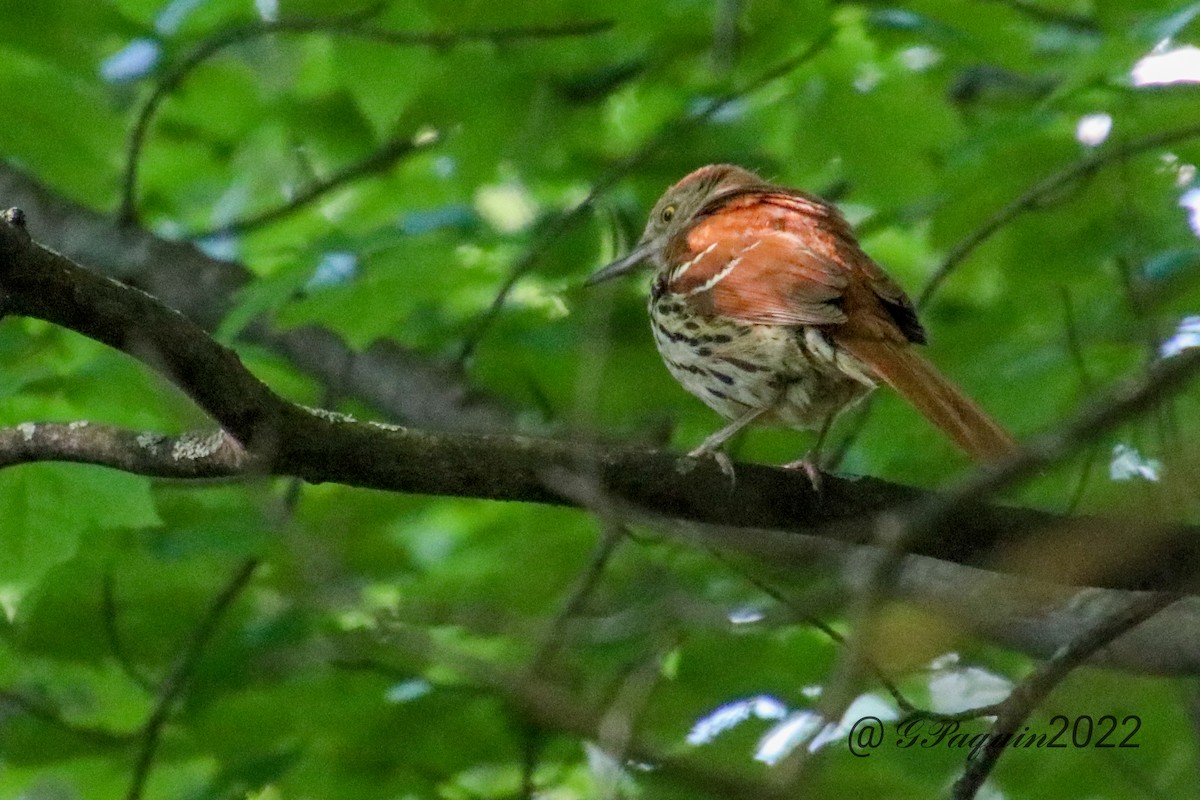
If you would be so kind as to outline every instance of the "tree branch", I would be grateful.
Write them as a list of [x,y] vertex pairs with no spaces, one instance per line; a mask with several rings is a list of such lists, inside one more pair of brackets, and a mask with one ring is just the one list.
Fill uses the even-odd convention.
[[238,569],[214,599],[205,615],[182,647],[173,669],[160,686],[158,700],[141,730],[139,747],[132,780],[126,796],[127,800],[140,800],[156,753],[163,729],[174,707],[175,702],[186,686],[199,659],[225,613],[248,583],[259,563],[257,559],[247,559]]
[[1018,729],[1052,690],[1076,668],[1084,663],[1091,655],[1114,639],[1152,617],[1177,600],[1177,596],[1163,593],[1134,598],[1123,611],[1104,620],[1090,630],[1086,631],[1044,663],[1014,688],[1007,699],[998,705],[999,713],[980,755],[970,761],[952,789],[952,800],[972,800],[994,767]]
[[[393,653],[397,651],[408,660],[417,660],[451,670],[485,691],[504,699],[517,714],[538,727],[596,742],[616,759],[651,764],[654,772],[704,793],[749,800],[783,800],[794,796],[760,777],[761,768],[739,774],[710,764],[703,758],[686,757],[660,743],[634,736],[634,722],[618,703],[600,707],[590,698],[580,696],[527,671],[512,672],[438,642],[424,631],[398,622],[388,622],[383,643]],[[387,673],[394,672],[386,663],[354,655],[340,660]],[[343,651],[378,650],[378,644],[358,645],[354,637],[346,636],[340,642]],[[613,748],[613,728],[629,732],[628,740],[616,743],[624,747]],[[626,718],[613,720],[614,714]]]
[[598,179],[582,201],[548,221],[534,243],[511,267],[489,306],[481,315],[465,339],[456,360],[460,366],[469,361],[488,330],[498,317],[512,291],[520,280],[533,269],[550,244],[571,230],[599,198],[639,165],[675,141],[680,135],[712,118],[733,103],[797,69],[823,52],[832,40],[834,31],[830,28],[824,31],[798,54],[783,60],[747,83],[706,103],[698,110],[690,110],[665,124],[659,132],[632,154],[622,160]]
[[361,12],[327,18],[294,18],[268,22],[262,21],[231,26],[217,31],[203,41],[163,74],[138,114],[130,134],[125,171],[122,182],[122,195],[117,218],[123,226],[137,222],[137,179],[139,162],[151,121],[164,100],[199,66],[226,49],[251,40],[277,34],[304,34],[319,33],[349,36],[396,46],[414,46],[443,49],[466,43],[483,41],[498,44],[562,37],[593,35],[610,29],[614,23],[606,19],[556,25],[545,25],[439,32],[398,31],[366,26],[366,18]]
[[[977,474],[943,496],[869,479],[829,481],[819,499],[795,472],[758,465],[740,465],[735,486],[710,459],[698,461],[647,449],[515,436],[437,433],[355,420],[287,402],[245,369],[234,352],[209,338],[191,322],[147,294],[89,272],[60,255],[34,244],[11,211],[8,224],[0,224],[0,284],[7,312],[35,317],[73,330],[136,357],[174,382],[249,453],[255,471],[307,480],[418,493],[575,505],[581,501],[553,485],[556,472],[593,483],[597,492],[654,515],[736,528],[726,543],[747,537],[759,547],[794,548],[789,531],[809,531],[836,542],[870,543],[872,527],[863,521],[891,511],[912,524],[906,551],[967,564],[987,563],[1001,549],[1013,550],[1066,525],[1062,517],[1039,511],[983,505],[981,498],[1028,475],[1179,389],[1200,367],[1200,348],[1167,360],[1084,411],[1060,431],[1039,437],[1014,461]],[[1141,560],[1091,574],[1094,585],[1115,588],[1175,588],[1190,581],[1200,565],[1200,535],[1181,525],[1139,545]],[[1080,519],[1070,523],[1078,528],[1111,532],[1112,521]],[[1059,536],[1059,546],[1083,547],[1073,537]],[[1006,565],[1018,571],[1045,568],[1045,564]],[[751,526],[772,530],[747,532]]]
[[19,710],[25,714],[44,723],[55,727],[73,736],[105,746],[125,746],[132,742],[136,733],[116,732],[101,728],[80,725],[67,720],[57,708],[13,690],[0,688],[0,704],[7,704]]
[[426,135],[417,135],[390,140],[362,159],[338,170],[333,174],[302,189],[293,197],[281,205],[234,220],[207,231],[201,231],[190,234],[190,238],[197,240],[215,236],[228,236],[246,232],[269,224],[286,217],[311,204],[323,196],[347,184],[387,169],[400,160],[429,148],[440,140],[440,136],[436,131]]
[[[0,197],[23,208],[30,223],[52,248],[157,297],[208,330],[215,330],[226,316],[237,293],[253,279],[250,271],[241,264],[213,259],[188,242],[168,241],[136,227],[117,227],[110,218],[65,199],[11,167],[0,165]],[[258,343],[286,358],[298,368],[381,411],[391,419],[439,429],[500,430],[512,427],[512,415],[504,403],[469,388],[461,371],[389,342],[380,341],[360,353],[350,349],[337,334],[314,325],[278,332],[261,322],[251,324],[239,338]]]
[[[1128,593],[1096,589],[1079,590],[928,557],[908,556],[901,563],[895,589],[896,597],[953,620],[985,639],[1040,659],[1049,656],[1082,629],[1088,628],[1127,602]],[[220,432],[196,432],[174,438],[89,424],[27,423],[0,431],[0,467],[36,461],[70,461],[97,464],[149,476],[168,479],[233,478],[261,474],[261,469],[232,438]],[[797,572],[819,568],[837,583],[836,595],[824,599],[841,604],[865,590],[870,549],[794,532],[713,525],[682,525],[659,520],[656,526],[685,541],[693,542],[717,554],[735,552],[751,558],[758,569],[765,565],[789,582]],[[1178,675],[1200,673],[1200,602],[1180,603],[1106,648],[1096,663],[1143,674]],[[1042,563],[1062,564],[1057,542],[1069,520],[1061,517],[1028,515],[1020,509],[985,508],[988,517],[958,531],[967,535],[987,531],[992,524],[1030,525],[1027,539],[1041,543],[1053,554]],[[911,503],[923,495],[916,490],[862,478],[850,486],[880,493],[880,503]],[[1075,519],[1076,528],[1068,531],[1072,539],[1094,547],[1108,539],[1112,521]],[[592,564],[581,579],[580,596],[590,589],[619,535],[606,533]],[[577,606],[578,597],[573,596],[549,631]],[[1199,529],[1179,528],[1180,538],[1197,537]],[[99,441],[96,452],[88,452],[86,441]],[[216,448],[202,446],[219,440],[225,444]],[[74,436],[84,437],[85,442],[62,441]],[[855,517],[848,510],[845,524],[851,525]],[[842,491],[843,479],[829,478]],[[588,505],[587,499],[571,495],[579,504]],[[1138,533],[1127,533],[1128,540],[1137,541]],[[551,634],[547,633],[544,646],[550,647]]]
[[[901,559],[891,597],[914,606],[1001,647],[1021,652],[1035,659],[1048,659],[1084,631],[1115,615],[1119,615],[1137,593],[1091,588],[1079,589],[1038,579],[961,565],[949,561],[911,555]],[[1200,675],[1200,597],[1192,596],[1176,603],[1110,643],[1088,661],[1095,665],[1149,675]],[[751,555],[757,568],[778,571],[777,585],[794,585],[796,574],[812,574],[813,569],[834,582],[834,591],[822,599],[834,607],[842,607],[869,589],[870,568],[877,554],[872,548],[849,546],[802,534],[792,534],[795,550],[784,560],[744,550],[752,538],[735,537],[733,548]],[[1053,536],[1046,536],[1045,548],[1038,552],[1043,563],[1057,563],[1063,560],[1056,550]],[[712,548],[722,547],[722,532],[710,529],[701,542]],[[1103,540],[1103,529],[1092,530],[1092,541]]]
[[1094,36],[1102,35],[1103,30],[1098,22],[1091,17],[1036,4],[1028,0],[991,0],[1022,14],[1037,22],[1066,28],[1077,32]]
[[[586,506],[612,502],[684,539],[747,555],[775,569],[810,568],[822,548],[846,565],[843,586],[848,592],[861,589],[863,557],[874,563],[873,547],[845,548],[871,543],[872,519],[886,511],[927,527],[904,548],[913,555],[900,560],[895,585],[902,595],[967,614],[977,629],[1031,651],[1058,646],[1084,617],[1060,594],[1060,606],[1036,606],[1045,593],[991,572],[966,571],[967,578],[947,579],[945,572],[965,563],[1038,576],[1041,580],[1169,590],[1191,585],[1200,569],[1200,530],[1183,525],[1154,529],[1109,519],[1071,518],[1036,510],[985,505],[981,498],[1158,401],[1200,368],[1200,348],[1162,362],[1147,376],[1128,383],[1075,418],[1059,433],[1036,439],[1026,455],[965,482],[945,496],[867,478],[849,480],[830,477],[819,499],[795,472],[757,465],[739,464],[735,486],[712,464],[645,449],[515,436],[447,434],[368,423],[287,403],[245,370],[234,353],[205,336],[195,325],[144,293],[90,273],[64,257],[32,243],[17,214],[9,211],[0,225],[0,294],[5,312],[38,317],[123,349],[177,382],[228,432],[164,438],[97,425],[29,423],[0,432],[0,464],[63,459],[103,464],[143,474],[180,478],[273,474],[397,491]],[[1160,658],[1134,645],[1121,650],[1113,663],[1162,672],[1193,672],[1200,658],[1182,652]],[[1176,629],[1195,630],[1200,618],[1191,608]],[[966,596],[964,589],[990,582],[988,591]],[[564,489],[564,474],[577,486]],[[1088,570],[1067,572],[1082,563]]]
[[132,681],[146,691],[153,691],[153,682],[137,668],[129,656],[119,629],[115,579],[111,566],[105,570],[101,593],[101,611],[105,636],[111,653],[125,675]]
[[1034,209],[1046,199],[1073,182],[1112,164],[1121,163],[1144,152],[1200,136],[1200,125],[1191,125],[1180,128],[1151,134],[1090,155],[1036,183],[1021,195],[997,211],[978,228],[955,245],[927,281],[917,300],[918,307],[925,305],[947,277],[976,249],[1017,216]]
[[254,459],[238,442],[222,430],[188,433],[178,436],[165,436],[149,432],[140,432],[83,421],[65,424],[25,422],[13,427],[0,429],[0,468],[38,461],[56,461],[97,464],[132,473],[161,478],[186,479],[224,478],[249,474],[255,471]]

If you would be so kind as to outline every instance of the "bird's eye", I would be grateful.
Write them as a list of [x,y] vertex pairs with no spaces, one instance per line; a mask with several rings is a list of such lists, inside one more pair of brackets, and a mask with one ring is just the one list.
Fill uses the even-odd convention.
[[668,205],[660,213],[661,220],[665,223],[667,223],[671,221],[675,215],[676,211],[676,205]]

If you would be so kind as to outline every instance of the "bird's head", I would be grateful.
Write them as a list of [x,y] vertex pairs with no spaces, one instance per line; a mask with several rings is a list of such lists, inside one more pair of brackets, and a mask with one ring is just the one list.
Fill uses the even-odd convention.
[[659,269],[666,267],[664,255],[669,243],[692,227],[698,217],[716,198],[765,184],[757,175],[740,167],[727,164],[715,164],[697,169],[669,188],[655,204],[642,235],[634,249],[627,255],[598,270],[587,279],[586,285],[591,285],[626,274],[644,263],[648,263]]

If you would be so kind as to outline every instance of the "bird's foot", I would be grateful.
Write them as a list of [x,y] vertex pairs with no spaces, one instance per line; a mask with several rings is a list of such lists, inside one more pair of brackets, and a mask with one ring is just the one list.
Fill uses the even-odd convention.
[[701,459],[707,457],[713,458],[721,472],[728,477],[732,485],[736,485],[736,476],[732,461],[726,453],[720,449],[702,445],[690,451],[687,455],[687,459]]
[[824,473],[822,472],[816,459],[811,452],[803,458],[780,466],[785,469],[795,469],[802,470],[807,476],[813,489],[818,495],[822,493]]

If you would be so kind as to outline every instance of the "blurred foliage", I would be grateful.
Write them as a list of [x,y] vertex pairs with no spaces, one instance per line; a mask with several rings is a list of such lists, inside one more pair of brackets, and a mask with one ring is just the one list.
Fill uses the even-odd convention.
[[[0,0],[0,155],[56,192],[106,212],[118,208],[132,122],[157,83],[206,40],[267,13],[396,31],[463,33],[437,45],[387,43],[337,30],[246,37],[191,70],[152,120],[138,167],[139,222],[168,237],[208,231],[271,208],[396,139],[427,142],[415,153],[271,224],[201,242],[255,272],[221,332],[227,338],[260,313],[282,328],[320,322],[359,348],[386,337],[445,360],[479,336],[465,367],[468,381],[509,401],[528,429],[561,434],[580,430],[689,447],[719,424],[662,369],[644,321],[643,280],[583,293],[579,278],[635,238],[647,209],[665,186],[702,163],[728,160],[836,199],[860,228],[864,244],[915,295],[953,247],[1037,182],[1092,155],[1200,122],[1197,83],[1134,86],[1130,69],[1152,50],[1200,44],[1200,3],[1027,0],[829,3],[816,0],[554,0],[529,4],[403,0],[330,6],[310,0],[57,0],[45,4]],[[580,707],[632,702],[639,734],[735,775],[766,776],[754,755],[783,715],[811,708],[838,647],[813,629],[753,622],[772,602],[724,563],[644,531],[618,547],[579,614],[558,630],[550,626],[585,571],[601,534],[587,514],[547,508],[304,486],[293,508],[281,483],[188,487],[73,465],[36,465],[0,471],[0,688],[33,702],[40,714],[0,697],[0,798],[122,798],[131,786],[138,734],[173,669],[242,563],[260,564],[206,641],[164,730],[144,791],[145,798],[502,798],[520,796],[524,770],[542,798],[703,796],[704,791],[645,765],[619,769],[573,735],[530,728],[515,707],[450,660],[390,638],[393,626],[417,630],[441,647],[520,675],[554,629],[538,673],[578,694]],[[1011,220],[963,261],[924,309],[932,359],[1019,434],[1050,428],[1117,378],[1142,368],[1200,303],[1200,213],[1180,204],[1195,187],[1200,135],[1093,169]],[[1194,742],[1176,682],[1086,671],[1073,676],[1031,723],[1045,730],[1052,713],[1141,716],[1138,750],[1016,750],[1005,755],[991,785],[1005,797],[1180,796],[1198,784]],[[171,387],[127,358],[42,323],[8,320],[0,329],[0,422],[88,419],[168,432],[195,426],[197,415]],[[1198,395],[1194,390],[1042,477],[1011,500],[1059,509],[1150,509],[1194,521]],[[835,740],[804,796],[940,797],[967,755],[944,749],[886,749],[860,760]],[[880,395],[842,468],[933,487],[966,468],[953,448],[893,397]],[[914,698],[947,703],[947,676],[967,703],[979,676],[1002,682],[1026,671],[1026,660],[949,632],[939,641],[962,661],[895,676]],[[291,399],[315,405],[330,393],[273,356],[243,347],[246,363]],[[763,696],[775,710],[688,745],[689,730],[725,703]],[[751,431],[738,444],[741,459],[789,461],[807,446],[806,434]],[[1117,443],[1166,465],[1163,482],[1110,480],[1106,462]],[[487,30],[609,20],[591,34],[495,40]],[[529,267],[494,319],[484,313],[514,266]],[[1081,142],[1081,120],[1112,122],[1102,144]],[[599,183],[605,187],[582,215],[566,216]],[[895,640],[887,663],[905,665],[907,641]]]

